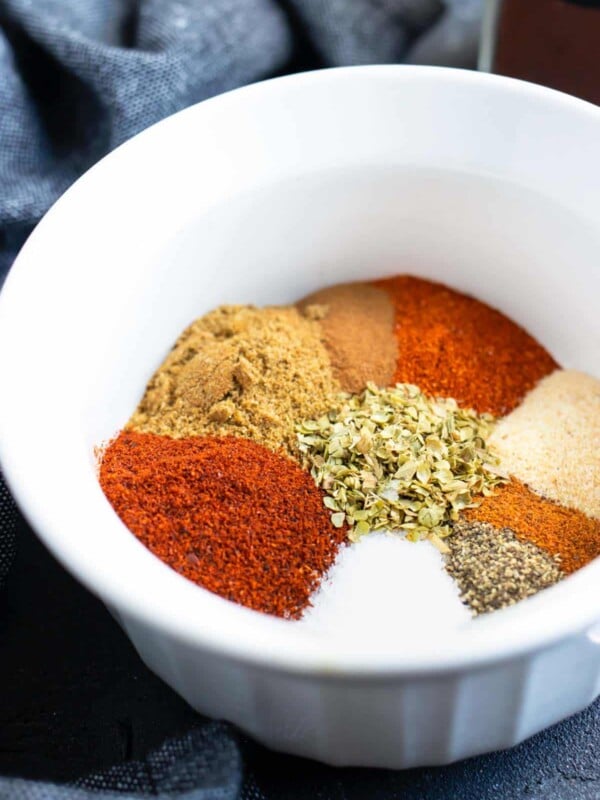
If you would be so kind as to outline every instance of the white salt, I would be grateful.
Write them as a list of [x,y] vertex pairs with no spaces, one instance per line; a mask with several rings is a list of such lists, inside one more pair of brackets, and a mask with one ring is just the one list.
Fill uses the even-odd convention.
[[433,635],[442,637],[470,622],[472,613],[460,601],[457,586],[443,568],[443,556],[428,541],[413,543],[395,534],[377,532],[366,535],[357,542],[341,549],[337,559],[312,599],[313,604],[297,624],[314,634],[350,644],[358,642],[369,647],[389,647],[392,639],[397,639],[399,644],[406,645],[407,640]]

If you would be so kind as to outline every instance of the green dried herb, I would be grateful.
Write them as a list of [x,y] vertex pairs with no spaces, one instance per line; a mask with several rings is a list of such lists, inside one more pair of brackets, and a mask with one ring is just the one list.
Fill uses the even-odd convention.
[[449,523],[457,520],[461,509],[475,506],[477,495],[491,495],[495,486],[505,482],[506,477],[498,467],[498,460],[487,450],[486,442],[494,426],[494,417],[459,408],[455,400],[425,397],[415,385],[398,383],[394,388],[380,389],[370,383],[361,395],[340,395],[340,407],[317,419],[307,420],[297,426],[298,447],[316,483],[326,491],[325,505],[332,513],[332,523],[339,527],[346,521],[350,527],[350,539],[355,540],[370,530],[387,529],[403,530],[412,541],[428,537],[443,550],[442,539],[449,534]]

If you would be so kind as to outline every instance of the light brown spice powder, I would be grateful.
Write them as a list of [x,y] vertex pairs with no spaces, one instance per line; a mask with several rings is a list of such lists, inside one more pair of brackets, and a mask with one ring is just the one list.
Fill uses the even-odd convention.
[[320,338],[321,332],[316,321],[306,318],[294,307],[272,307],[260,309],[249,306],[222,306],[195,321],[180,336],[170,353],[152,378],[138,407],[127,425],[128,430],[166,435],[177,438],[206,435],[233,435],[249,438],[275,451],[282,451],[293,457],[298,456],[294,425],[299,420],[335,407],[340,386],[333,374],[328,354]]

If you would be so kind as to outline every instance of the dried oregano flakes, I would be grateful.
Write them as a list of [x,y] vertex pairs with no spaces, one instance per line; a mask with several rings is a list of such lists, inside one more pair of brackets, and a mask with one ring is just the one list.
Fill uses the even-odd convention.
[[429,538],[443,550],[447,549],[441,540],[450,533],[450,523],[457,521],[460,510],[476,506],[476,496],[489,494],[507,478],[498,467],[498,461],[488,449],[486,443],[495,423],[491,415],[460,408],[454,399],[429,398],[412,384],[400,384],[384,390],[370,384],[358,395],[339,394],[339,407],[316,419],[306,420],[297,426],[298,448],[317,485],[325,490],[324,504],[330,510],[333,524],[339,527],[346,522],[350,528],[350,539],[355,540],[369,531],[382,529],[401,530],[412,540]]

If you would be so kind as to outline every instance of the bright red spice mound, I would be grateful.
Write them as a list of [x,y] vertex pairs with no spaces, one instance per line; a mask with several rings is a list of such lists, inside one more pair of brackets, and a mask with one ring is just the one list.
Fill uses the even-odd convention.
[[522,328],[499,312],[482,302],[440,284],[408,276],[400,276],[380,281],[376,285],[390,293],[395,305],[395,330],[398,346],[398,357],[394,381],[416,384],[426,395],[452,397],[463,407],[471,407],[481,413],[488,412],[498,416],[512,411],[538,381],[558,366],[550,354]]
[[346,529],[335,529],[323,504],[323,496],[309,475],[290,460],[246,439],[223,437],[176,439],[150,434],[123,431],[105,450],[100,469],[100,481],[103,491],[123,522],[152,552],[184,576],[223,597],[259,611],[283,617],[299,618],[325,571],[332,565],[339,547],[346,537]]

